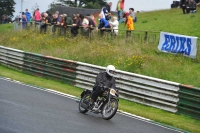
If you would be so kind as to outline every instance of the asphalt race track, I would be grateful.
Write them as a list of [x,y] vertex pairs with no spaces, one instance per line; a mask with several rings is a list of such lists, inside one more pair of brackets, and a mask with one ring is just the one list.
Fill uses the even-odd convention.
[[79,113],[78,108],[78,104],[72,99],[58,95],[42,90],[5,80],[0,78],[0,133],[94,133],[156,133],[176,133],[181,131],[176,131],[172,129],[167,128],[136,119],[119,114],[117,114],[109,121],[101,119],[101,115],[96,115],[90,112],[83,114]]

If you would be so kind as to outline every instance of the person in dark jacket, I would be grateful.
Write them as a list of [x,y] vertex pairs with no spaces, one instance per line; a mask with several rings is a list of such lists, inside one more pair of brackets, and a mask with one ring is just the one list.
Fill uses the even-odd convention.
[[57,26],[55,25],[60,25],[61,21],[61,17],[57,15],[59,14],[55,13],[55,15],[54,13],[51,21],[52,27],[52,33],[55,33],[57,29]]
[[115,67],[112,65],[108,65],[106,69],[106,72],[101,72],[97,75],[96,80],[96,82],[93,88],[93,91],[92,91],[90,104],[93,105],[94,105],[98,97],[99,96],[105,91],[101,89],[104,87],[102,86],[104,86],[115,89],[116,91],[115,78],[113,77],[115,72]]
[[71,29],[71,33],[73,36],[77,36],[78,34],[78,30],[80,25],[81,27],[81,22],[79,16],[78,15],[74,15],[73,22]]
[[49,17],[47,13],[44,13],[44,15],[41,19],[40,28],[40,32],[41,34],[43,30],[45,34],[47,31],[47,26],[51,18]]
[[106,6],[108,13],[110,13],[112,5],[112,2],[109,2]]
[[65,19],[64,17],[65,21],[65,25],[67,28],[67,25],[72,25],[73,21],[71,18],[72,17],[67,16],[67,14],[65,14]]
[[68,32],[70,32],[69,29],[70,31],[69,24],[71,26],[73,23],[73,19],[72,21],[71,17],[68,17],[67,14],[63,14],[64,23],[60,25],[63,26],[63,32],[65,36],[68,30]]
[[189,13],[189,0],[182,0],[181,4],[182,2],[182,6],[183,14],[188,13]]

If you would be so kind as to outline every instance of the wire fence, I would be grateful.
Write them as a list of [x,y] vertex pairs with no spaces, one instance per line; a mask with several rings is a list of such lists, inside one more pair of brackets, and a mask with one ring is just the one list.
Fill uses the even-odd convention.
[[[131,43],[135,42],[142,43],[158,43],[159,39],[159,33],[161,32],[155,31],[148,31],[136,30],[132,30],[118,29],[118,35],[116,35],[114,31],[116,29],[108,28],[102,29],[97,31],[95,27],[81,27],[81,25],[78,29],[78,34],[86,37],[90,40],[103,37],[107,40],[110,41],[114,40],[121,41],[125,41],[125,43]],[[75,36],[71,33],[71,31],[72,25],[63,26],[59,25],[54,25],[48,24],[44,27],[46,28],[41,28],[41,27],[40,23],[36,23],[32,22],[34,23],[27,23],[25,28],[21,28],[23,27],[22,25],[18,23],[14,23],[14,29],[17,30],[25,29],[28,30],[33,30],[37,33],[41,33],[50,34],[54,36],[73,37]]]

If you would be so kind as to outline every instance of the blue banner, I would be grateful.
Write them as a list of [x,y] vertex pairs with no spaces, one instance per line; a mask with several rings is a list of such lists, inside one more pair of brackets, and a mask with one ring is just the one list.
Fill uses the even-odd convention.
[[163,32],[161,32],[160,35],[160,39],[158,47],[159,50],[163,52],[173,53],[178,54],[182,54],[191,58],[196,58],[197,50],[197,37],[187,36],[176,34],[169,33]]

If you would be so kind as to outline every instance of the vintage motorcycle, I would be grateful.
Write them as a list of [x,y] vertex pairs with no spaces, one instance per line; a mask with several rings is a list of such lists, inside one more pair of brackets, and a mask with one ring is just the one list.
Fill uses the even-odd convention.
[[[104,91],[101,96],[97,98],[96,103],[95,105],[91,105],[90,104],[91,95],[92,91],[88,90],[84,90],[81,94],[81,100],[79,102],[79,110],[81,113],[85,113],[89,111],[93,112],[93,113],[97,114],[101,113],[103,118],[103,119],[108,120],[112,118],[116,113],[118,108],[118,91],[117,93],[114,89],[110,88],[104,86],[103,89]],[[95,109],[94,107],[95,106]]]

